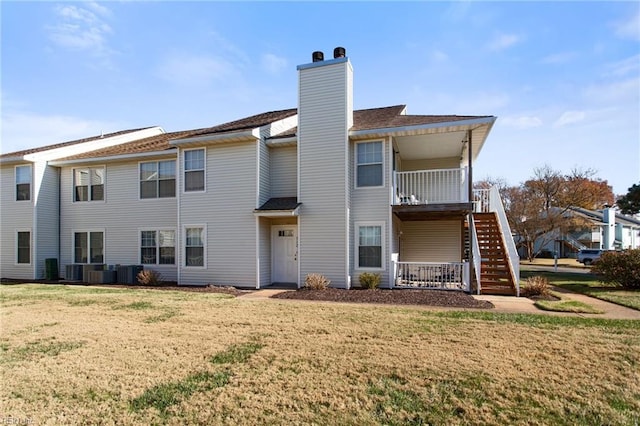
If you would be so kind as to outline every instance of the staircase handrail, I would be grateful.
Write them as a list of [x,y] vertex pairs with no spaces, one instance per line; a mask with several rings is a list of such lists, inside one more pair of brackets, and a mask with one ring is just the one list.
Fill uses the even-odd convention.
[[519,273],[520,275],[519,257],[503,204],[497,186],[493,186],[490,190],[490,195],[489,200],[490,206],[490,210],[496,213],[502,233],[503,239],[507,249],[509,261],[509,267],[516,286],[516,295],[520,296]]
[[565,235],[564,240],[568,242],[570,244],[575,248],[579,250],[583,250],[588,248],[588,247],[579,241],[572,237],[568,235]]
[[475,277],[477,289],[478,296],[481,292],[481,255],[476,232],[475,223],[472,215],[470,215],[470,227],[472,246],[471,248],[472,252],[473,266],[475,273]]

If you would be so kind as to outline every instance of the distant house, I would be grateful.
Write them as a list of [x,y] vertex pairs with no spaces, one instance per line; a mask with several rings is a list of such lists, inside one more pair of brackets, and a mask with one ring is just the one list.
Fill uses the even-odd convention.
[[109,135],[0,156],[2,182],[1,269],[2,278],[36,279],[45,277],[45,258],[55,258],[64,279],[78,279],[78,269],[115,269],[120,265],[140,265],[182,285],[230,285],[259,289],[279,282],[302,286],[308,273],[322,273],[337,287],[348,288],[358,285],[358,276],[364,272],[380,273],[383,287],[415,287],[518,293],[518,259],[497,190],[472,191],[472,169],[496,119],[492,116],[409,115],[404,105],[353,111],[353,70],[343,48],[336,48],[333,59],[325,60],[315,51],[311,63],[298,66],[299,104],[296,108],[263,113],[213,127],[170,133],[154,128]]
[[566,214],[580,219],[586,224],[566,233],[553,232],[540,238],[541,243],[536,246],[543,254],[550,255],[557,253],[559,257],[576,257],[578,251],[582,249],[596,249],[613,250],[636,249],[640,248],[640,220],[633,217],[616,212],[615,208],[606,208],[599,210],[590,210],[576,207],[568,208]]

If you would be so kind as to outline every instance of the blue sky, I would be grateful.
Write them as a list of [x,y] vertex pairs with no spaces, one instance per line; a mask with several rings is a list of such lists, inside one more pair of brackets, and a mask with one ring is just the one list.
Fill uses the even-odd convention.
[[2,153],[131,128],[159,125],[168,131],[207,127],[261,112],[297,106],[297,65],[310,62],[313,50],[321,50],[330,58],[335,46],[344,46],[354,68],[354,101],[356,109],[406,104],[410,114],[496,115],[497,121],[476,164],[474,178],[501,177],[514,186],[532,176],[534,168],[548,165],[567,174],[572,168],[595,169],[620,195],[640,179],[640,4],[636,2],[236,2],[1,2],[2,33],[1,94],[2,110]]

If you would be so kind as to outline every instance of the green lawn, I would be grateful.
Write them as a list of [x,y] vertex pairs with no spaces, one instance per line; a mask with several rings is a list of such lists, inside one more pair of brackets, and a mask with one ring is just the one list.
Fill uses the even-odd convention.
[[640,338],[638,321],[542,315],[502,314],[489,311],[440,311],[408,306],[400,307],[235,298],[219,294],[53,285],[4,285],[0,287],[1,334],[0,339],[0,399],[3,417],[31,424],[216,424],[473,425],[634,425],[640,417]]
[[532,271],[521,271],[521,278],[527,278],[533,276],[542,276],[547,278],[552,285],[576,292],[611,302],[637,310],[640,310],[640,290],[627,290],[600,282],[595,276],[590,274],[576,273],[550,272]]

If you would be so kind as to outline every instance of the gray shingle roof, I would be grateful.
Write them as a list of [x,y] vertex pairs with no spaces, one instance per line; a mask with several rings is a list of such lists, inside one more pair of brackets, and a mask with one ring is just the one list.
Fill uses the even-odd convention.
[[[153,152],[174,149],[169,142],[173,140],[205,135],[211,135],[251,129],[259,127],[290,117],[297,114],[297,109],[286,109],[261,113],[248,117],[211,127],[173,132],[154,136],[65,158],[61,160],[72,160],[107,157],[130,154]],[[363,130],[389,128],[458,121],[491,116],[424,115],[404,115],[405,104],[386,107],[358,110],[354,110],[354,124],[352,130]],[[100,135],[88,138],[8,154],[4,154],[0,157],[23,155],[83,142],[100,139]],[[283,133],[271,138],[273,139],[296,136],[297,126]],[[140,129],[110,133],[101,137],[107,137],[114,136],[136,131]]]

